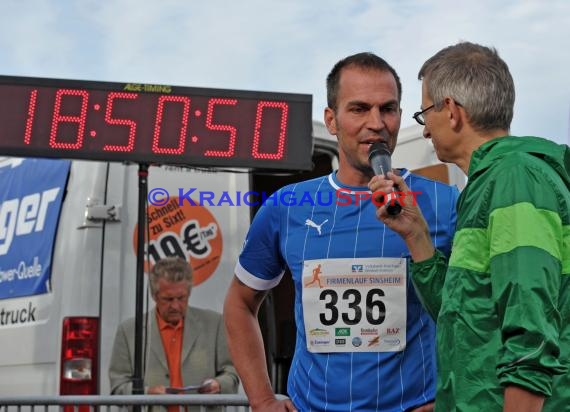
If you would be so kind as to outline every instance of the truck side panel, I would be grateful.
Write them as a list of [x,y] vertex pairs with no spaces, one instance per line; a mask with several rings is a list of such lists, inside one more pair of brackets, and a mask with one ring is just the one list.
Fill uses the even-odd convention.
[[0,300],[0,305],[7,310],[11,308],[26,307],[35,308],[36,321],[15,325],[5,325],[0,328],[0,395],[58,394],[59,361],[61,348],[61,322],[64,317],[82,315],[97,316],[99,309],[99,296],[101,244],[102,231],[100,227],[96,228],[85,226],[85,207],[87,200],[104,196],[106,177],[106,164],[91,162],[73,162],[71,168],[66,194],[64,198],[56,237],[51,278],[51,292],[39,295]]

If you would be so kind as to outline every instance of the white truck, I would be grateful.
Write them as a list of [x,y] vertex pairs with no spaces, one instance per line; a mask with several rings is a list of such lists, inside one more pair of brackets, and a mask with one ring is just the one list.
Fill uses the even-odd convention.
[[[109,394],[107,373],[114,335],[119,323],[135,313],[137,207],[138,191],[137,165],[111,162],[0,158],[0,299],[0,395]],[[151,262],[167,255],[180,255],[191,261],[195,275],[195,283],[190,301],[192,305],[221,311],[226,290],[233,275],[234,266],[259,197],[291,182],[328,174],[337,167],[336,139],[329,135],[322,123],[313,121],[314,148],[312,156],[314,166],[311,171],[300,173],[259,173],[243,170],[225,171],[165,166],[149,167],[147,220],[148,224],[146,251]],[[285,393],[286,378],[294,346],[292,299],[293,289],[286,276],[283,282],[271,293],[260,316],[273,384],[277,392]],[[399,145],[393,159],[393,166],[420,169],[426,174],[462,187],[464,182],[457,170],[437,161],[430,143],[422,138],[420,126],[401,130]],[[47,278],[39,279],[39,253],[51,255],[51,270]],[[12,180],[17,170],[24,172],[20,180]],[[146,309],[153,304],[146,291]],[[52,175],[49,170],[59,170],[59,174]]]

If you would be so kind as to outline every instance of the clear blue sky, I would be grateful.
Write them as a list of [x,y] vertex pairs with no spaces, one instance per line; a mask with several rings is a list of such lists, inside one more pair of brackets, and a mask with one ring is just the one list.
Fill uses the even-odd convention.
[[441,48],[461,40],[468,40],[496,47],[511,69],[515,82],[517,95],[512,133],[537,135],[568,144],[570,137],[570,51],[568,47],[570,36],[570,0],[473,1],[385,0],[180,0],[2,0],[0,11],[0,74],[63,78],[305,93],[313,95],[313,117],[320,120],[326,103],[324,80],[333,63],[346,55],[361,51],[372,51],[387,59],[401,75],[404,89],[402,105],[404,110],[403,127],[414,124],[410,115],[419,108],[421,92],[417,71],[423,62]]

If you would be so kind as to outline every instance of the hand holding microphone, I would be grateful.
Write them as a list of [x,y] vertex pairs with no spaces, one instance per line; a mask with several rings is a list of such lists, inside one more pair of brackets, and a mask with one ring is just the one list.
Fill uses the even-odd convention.
[[391,182],[396,189],[404,192],[394,193],[393,187],[388,194],[380,189],[389,187],[386,182],[379,179],[372,179],[368,186],[373,194],[377,191],[386,198],[381,201],[376,212],[377,218],[393,231],[399,234],[406,243],[412,257],[416,261],[426,260],[434,255],[434,248],[428,225],[416,200],[416,196],[422,193],[411,191],[402,177],[391,173],[391,180],[386,177],[391,168],[390,152],[383,142],[375,142],[369,149],[369,161],[375,174],[384,177]]
[[[388,179],[387,173],[391,170],[391,156],[387,146],[384,142],[376,141],[369,148],[369,153],[368,157],[373,170],[376,175],[381,175]],[[402,207],[397,199],[397,195],[393,192],[387,194],[386,199],[387,209],[387,213],[392,216],[398,215],[401,211]]]

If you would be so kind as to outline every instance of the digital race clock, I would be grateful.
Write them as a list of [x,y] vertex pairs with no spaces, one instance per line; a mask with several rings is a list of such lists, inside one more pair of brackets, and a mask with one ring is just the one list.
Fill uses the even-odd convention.
[[180,164],[192,166],[236,167],[274,169],[311,170],[312,138],[312,96],[303,94],[277,93],[138,84],[0,76],[0,155],[71,158],[112,161],[125,161],[154,164]]

